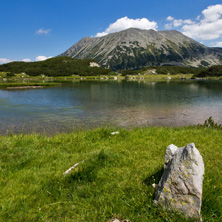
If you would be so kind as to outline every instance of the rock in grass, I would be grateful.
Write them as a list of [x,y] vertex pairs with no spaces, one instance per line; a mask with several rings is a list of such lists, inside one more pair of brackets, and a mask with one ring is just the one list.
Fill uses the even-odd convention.
[[164,171],[160,181],[158,185],[155,198],[154,203],[162,206],[166,209],[175,210],[181,213],[190,218],[201,218],[200,213],[201,209],[202,197],[202,189],[204,169],[204,165],[202,157],[193,142],[185,147],[179,148],[174,145],[173,144],[167,147],[165,156]]
[[109,221],[110,222],[130,222],[127,220],[121,220],[117,218],[114,218]]

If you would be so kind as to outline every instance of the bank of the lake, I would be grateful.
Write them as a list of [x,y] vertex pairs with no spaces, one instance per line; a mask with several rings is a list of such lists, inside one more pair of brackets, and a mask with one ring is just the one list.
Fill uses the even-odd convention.
[[0,83],[0,88],[13,89],[20,89],[35,88],[39,88],[53,86],[59,86],[60,84],[61,83],[47,82],[48,83],[40,82],[22,82],[18,81],[20,82],[8,82]]
[[[153,206],[153,199],[155,191],[152,184],[158,182],[162,172],[166,147],[172,143],[180,147],[193,141],[203,157],[205,165],[205,170],[203,190],[202,216],[204,221],[222,221],[222,179],[221,175],[222,167],[222,130],[191,127],[170,128],[162,127],[151,127],[149,128],[137,128],[130,130],[115,128],[103,128],[66,134],[60,134],[50,137],[36,134],[28,135],[15,135],[1,136],[0,151],[1,158],[0,163],[1,171],[0,182],[1,186],[0,193],[0,221],[102,221],[108,221],[113,218],[127,219],[132,222],[159,221],[187,221],[178,215],[166,212]],[[84,161],[72,174],[65,177],[63,173],[76,163]],[[120,132],[112,136],[111,132]]]

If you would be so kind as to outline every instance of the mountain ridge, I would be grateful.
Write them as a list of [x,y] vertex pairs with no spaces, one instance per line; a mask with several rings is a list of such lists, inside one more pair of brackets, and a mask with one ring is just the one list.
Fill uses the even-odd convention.
[[91,58],[98,62],[103,68],[110,68],[115,70],[120,69],[135,69],[150,66],[172,65],[196,67],[207,67],[214,65],[222,64],[222,48],[214,48],[208,47],[186,36],[178,31],[174,30],[157,31],[153,30],[143,30],[135,28],[131,28],[118,32],[112,33],[102,37],[87,37],[83,38],[59,56],[66,56],[74,58],[85,59]]

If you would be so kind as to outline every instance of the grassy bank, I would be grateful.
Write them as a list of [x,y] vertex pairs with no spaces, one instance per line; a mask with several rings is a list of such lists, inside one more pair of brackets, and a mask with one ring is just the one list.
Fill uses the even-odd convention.
[[170,79],[174,80],[186,78],[187,79],[191,79],[193,75],[194,74],[185,74],[187,75],[181,74],[170,75],[160,74],[147,74],[143,75],[135,75],[127,76],[126,75],[127,79],[132,80],[144,80],[142,79],[147,80],[172,80]]
[[12,82],[14,83],[10,82],[12,83],[0,83],[0,88],[6,88],[10,87],[11,88],[15,87],[15,88],[19,87],[23,88],[21,87],[26,87],[30,86],[33,87],[31,86],[35,87],[37,86],[38,88],[38,86],[45,87],[52,86],[61,85],[58,83],[46,83],[30,82]]
[[[35,76],[30,76],[26,74],[19,73],[14,76],[10,77],[7,77],[5,72],[0,72],[0,84],[3,84],[9,82],[21,82],[25,81],[36,82],[46,81],[50,82],[63,81],[69,81],[82,80],[80,81],[89,80],[97,80],[101,81],[112,80],[122,80],[126,79],[130,81],[133,80],[145,80],[149,81],[158,80],[172,80],[185,79],[189,79],[194,78],[194,76],[191,72],[191,74],[185,74],[181,73],[175,74],[149,74],[146,72],[142,72],[139,76],[137,72],[135,75],[121,75],[120,73],[117,75],[100,75],[94,76],[96,75],[86,76],[75,75],[67,76],[62,76],[50,77],[45,75]],[[195,77],[195,78],[200,79],[218,80],[222,80],[222,76],[215,76],[211,77],[207,76],[208,77]]]
[[[112,218],[118,218],[141,222],[154,221],[187,221],[178,215],[166,212],[153,206],[153,199],[155,191],[151,184],[159,181],[162,172],[166,147],[172,143],[178,146],[183,146],[193,141],[204,158],[205,168],[202,213],[203,221],[222,221],[222,131],[214,129],[185,127],[177,128],[159,128],[144,128],[131,130],[102,128],[102,129],[57,135],[52,137],[36,135],[17,135],[1,136],[0,151],[1,158],[0,163],[1,170],[0,183],[0,221],[102,221],[108,221]],[[66,176],[62,175],[67,169],[84,160],[71,175]],[[119,131],[119,134],[111,135],[112,131]]]

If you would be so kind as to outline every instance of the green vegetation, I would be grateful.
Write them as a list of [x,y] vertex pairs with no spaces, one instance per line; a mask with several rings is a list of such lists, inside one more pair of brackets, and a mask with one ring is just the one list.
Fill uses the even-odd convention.
[[123,76],[130,75],[137,75],[138,73],[145,74],[149,73],[150,70],[155,70],[156,74],[164,74],[164,75],[168,74],[172,75],[183,74],[197,74],[206,69],[200,68],[183,67],[177,66],[153,66],[151,67],[147,67],[142,69],[136,70],[119,70],[118,72],[122,74]]
[[22,83],[26,82],[27,83],[31,82],[36,83],[40,83],[44,81],[47,82],[55,82],[81,80],[96,80],[94,79],[101,80],[111,80],[116,79],[117,76],[118,80],[120,78],[122,79],[125,78],[120,75],[116,75],[118,74],[116,72],[112,72],[108,73],[108,75],[99,75],[91,76],[93,75],[87,76],[74,75],[66,76],[60,76],[50,77],[45,75],[35,76],[30,76],[26,74],[18,73],[11,77],[6,76],[6,73],[4,72],[0,72],[0,82],[7,83],[13,83],[13,82],[17,83],[22,82]]
[[169,75],[161,74],[145,74],[141,75],[128,75],[124,77],[128,80],[143,80],[147,81],[151,80],[149,81],[158,80],[169,80],[169,79],[173,80],[184,79],[182,78],[191,79],[193,76],[193,74],[185,74],[187,75],[181,74],[171,75],[167,74]]
[[172,75],[179,74],[177,73],[184,74],[196,74],[202,71],[203,70],[205,69],[201,68],[194,68],[188,67],[172,66],[159,66],[157,67],[153,67],[155,68],[157,73],[160,74],[165,74],[170,73]]
[[[95,61],[91,59],[84,60],[67,57],[56,57],[44,61],[38,62],[14,62],[6,64],[0,65],[0,79],[18,80],[19,79],[34,79],[32,80],[51,78],[49,77],[60,78],[57,80],[64,80],[64,78],[71,79],[79,79],[83,78],[90,79],[97,78],[97,76],[105,77],[107,80],[107,76],[112,79],[118,74],[110,69],[104,69],[100,67],[90,67],[90,63]],[[147,79],[151,79],[155,78],[160,79],[160,75],[164,79],[168,78],[167,75],[171,75],[171,78],[174,79],[180,78],[186,75],[186,78],[191,78],[193,75],[193,78],[203,77],[214,78],[222,78],[222,66],[218,65],[217,66],[213,66],[207,69],[205,68],[197,68],[174,66],[152,66],[140,69],[134,70],[118,70],[119,75],[123,76],[136,75],[141,74]]]
[[210,117],[206,120],[205,120],[204,124],[199,124],[196,126],[201,127],[205,128],[204,127],[210,128],[219,129],[221,130],[222,129],[222,125],[214,122],[215,121],[211,118],[213,117]]
[[[178,146],[183,146],[193,141],[203,157],[205,165],[205,172],[203,188],[203,196],[202,213],[203,221],[222,221],[222,179],[221,175],[222,167],[222,130],[205,127],[185,127],[177,128],[153,127],[129,130],[104,128],[99,129],[52,136],[28,135],[16,135],[0,136],[0,173],[0,221],[96,221],[107,222],[112,218],[128,219],[133,222],[162,221],[192,221],[183,218],[179,215],[170,213],[153,206],[153,200],[155,191],[151,184],[159,182],[162,173],[166,146],[173,143]],[[64,176],[63,173],[76,163],[81,163],[73,170],[71,175]],[[119,131],[119,134],[111,135],[112,131]]]
[[27,83],[21,82],[23,83],[0,83],[0,88],[3,87],[3,88],[8,87],[19,87],[34,86],[40,86],[44,87],[51,86],[56,86],[61,84],[59,83],[35,83],[37,82],[29,83],[31,82]]
[[222,65],[214,65],[216,66],[211,66],[210,68],[203,70],[198,74],[195,74],[194,77],[222,77]]
[[112,70],[108,69],[104,69],[99,67],[90,67],[90,62],[94,62],[94,60],[90,59],[83,60],[66,57],[55,57],[57,58],[52,58],[44,61],[36,62],[13,62],[1,65],[0,66],[0,72],[4,72],[6,73],[6,77],[11,77],[15,76],[16,73],[24,73],[24,75],[35,76],[45,75],[48,76],[69,76],[74,75],[87,76],[108,75]]

